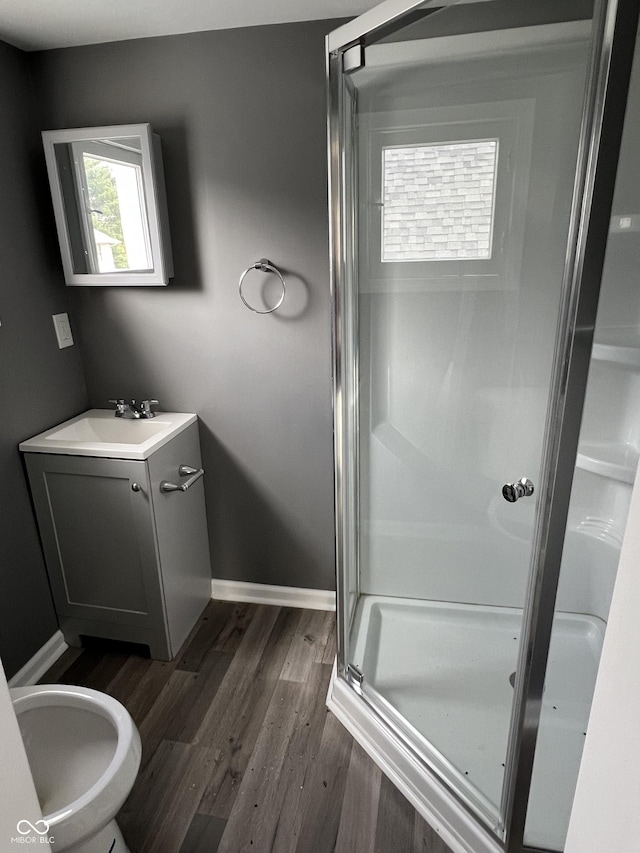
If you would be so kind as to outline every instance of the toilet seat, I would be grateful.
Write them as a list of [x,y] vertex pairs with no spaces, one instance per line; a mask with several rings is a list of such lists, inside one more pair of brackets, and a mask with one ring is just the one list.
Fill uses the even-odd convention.
[[68,685],[39,685],[34,687],[12,688],[10,693],[31,767],[35,785],[51,835],[55,837],[55,850],[62,851],[89,841],[112,821],[126,799],[133,785],[140,765],[141,747],[138,731],[128,711],[116,699],[92,689]]

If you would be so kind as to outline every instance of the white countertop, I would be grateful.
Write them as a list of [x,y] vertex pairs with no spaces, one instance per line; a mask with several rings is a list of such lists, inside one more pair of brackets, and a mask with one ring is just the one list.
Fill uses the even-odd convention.
[[127,459],[144,460],[191,424],[197,421],[197,415],[190,413],[158,412],[154,418],[127,419],[115,417],[115,410],[92,409],[19,444],[19,449],[24,452],[60,454]]

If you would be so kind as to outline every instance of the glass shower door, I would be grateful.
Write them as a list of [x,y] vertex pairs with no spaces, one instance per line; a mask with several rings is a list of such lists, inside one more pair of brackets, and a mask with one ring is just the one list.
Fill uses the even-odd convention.
[[342,200],[336,320],[340,371],[339,474],[347,520],[339,531],[344,564],[342,575],[341,664],[353,684],[469,808],[500,836],[504,834],[503,788],[528,585],[532,563],[545,433],[575,210],[574,196],[594,38],[592,3],[532,3],[416,4],[403,21],[380,28],[342,54],[342,88],[332,96],[344,130]]

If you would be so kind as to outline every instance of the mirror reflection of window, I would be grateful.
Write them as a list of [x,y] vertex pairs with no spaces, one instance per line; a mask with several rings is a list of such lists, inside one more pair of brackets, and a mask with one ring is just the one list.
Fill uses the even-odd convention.
[[150,243],[147,225],[147,216],[142,177],[142,158],[137,138],[128,139],[92,141],[73,143],[73,158],[76,171],[80,210],[84,212],[82,219],[84,244],[89,267],[92,272],[144,271],[152,268]]
[[165,286],[174,275],[168,220],[168,209],[162,167],[161,140],[148,123],[43,131],[42,135],[65,282],[73,286]]

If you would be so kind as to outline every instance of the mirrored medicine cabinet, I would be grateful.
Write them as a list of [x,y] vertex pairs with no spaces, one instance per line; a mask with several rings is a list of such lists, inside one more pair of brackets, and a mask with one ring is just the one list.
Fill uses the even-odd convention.
[[66,285],[114,286],[166,285],[173,274],[173,269],[160,141],[149,124],[127,125],[45,131],[42,135]]

